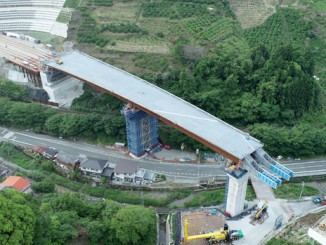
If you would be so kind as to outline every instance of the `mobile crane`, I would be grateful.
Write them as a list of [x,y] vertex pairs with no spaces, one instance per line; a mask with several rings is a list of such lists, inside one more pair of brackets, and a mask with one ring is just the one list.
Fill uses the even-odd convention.
[[184,230],[184,237],[183,242],[189,242],[195,240],[206,239],[208,242],[208,244],[212,244],[226,241],[230,241],[237,240],[243,237],[243,234],[241,230],[229,230],[228,224],[224,224],[224,229],[212,231],[210,231],[204,234],[196,235],[189,236],[189,223],[188,219],[185,219]]
[[269,217],[267,212],[268,206],[268,200],[266,200],[264,204],[262,206],[251,218],[252,219],[250,223],[254,225],[255,225],[257,221],[261,224]]

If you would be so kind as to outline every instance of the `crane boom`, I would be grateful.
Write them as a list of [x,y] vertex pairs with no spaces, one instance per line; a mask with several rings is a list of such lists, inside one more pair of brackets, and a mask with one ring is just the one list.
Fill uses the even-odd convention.
[[266,200],[261,209],[256,213],[255,218],[258,219],[259,219],[261,214],[268,206],[268,200]]
[[221,241],[236,240],[243,237],[242,231],[238,230],[228,231],[228,227],[226,224],[227,229],[221,230],[217,230],[203,234],[189,236],[189,223],[188,219],[185,219],[184,233],[184,238],[185,242],[189,242],[190,241],[204,239],[208,240],[209,244],[214,243]]

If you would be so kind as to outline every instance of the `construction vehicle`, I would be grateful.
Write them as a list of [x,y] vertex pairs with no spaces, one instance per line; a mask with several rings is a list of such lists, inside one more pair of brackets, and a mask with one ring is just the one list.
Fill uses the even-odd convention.
[[189,223],[188,219],[185,219],[184,230],[184,237],[183,242],[189,242],[195,240],[205,239],[209,243],[207,244],[212,244],[222,242],[237,240],[243,237],[243,234],[241,230],[229,230],[228,224],[224,224],[224,228],[220,230],[214,230],[203,233],[205,234],[195,235],[189,236]]
[[259,210],[251,216],[251,220],[252,219],[250,223],[254,225],[257,223],[257,222],[261,224],[269,217],[267,212],[268,206],[268,200],[265,201],[265,202]]
[[56,63],[60,65],[63,64],[63,61],[59,59],[58,60],[57,58]]

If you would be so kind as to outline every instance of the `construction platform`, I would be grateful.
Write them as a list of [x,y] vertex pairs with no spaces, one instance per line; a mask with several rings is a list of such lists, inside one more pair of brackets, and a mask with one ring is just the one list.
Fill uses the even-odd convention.
[[37,44],[11,37],[8,37],[4,35],[0,34],[0,56],[6,59],[15,64],[25,68],[30,71],[36,73],[40,72],[42,65],[44,61],[53,59],[51,52],[45,45],[41,44]]
[[[185,219],[188,219],[189,223],[189,235],[197,235],[202,234],[208,231],[214,230],[218,230],[223,229],[225,222],[225,218],[217,214],[211,214],[204,212],[199,211],[197,212],[183,212],[182,215],[182,226],[184,230]],[[196,240],[185,243],[183,244],[192,245],[206,245],[209,243],[204,239],[200,240]],[[224,244],[230,244],[232,243],[224,242]]]

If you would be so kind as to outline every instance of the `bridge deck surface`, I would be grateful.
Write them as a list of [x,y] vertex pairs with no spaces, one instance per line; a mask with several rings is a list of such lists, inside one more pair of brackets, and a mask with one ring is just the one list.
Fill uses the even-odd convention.
[[44,60],[52,59],[51,52],[50,50],[44,47],[44,45],[36,44],[26,41],[11,37],[9,37],[0,34],[0,57],[6,58],[8,60],[33,72],[39,72],[41,65]]
[[153,115],[159,119],[177,128],[217,151],[225,155],[232,160],[237,161],[243,159],[243,157],[262,147],[261,143],[253,137],[249,137],[244,133],[210,114],[158,87],[133,75],[80,52],[73,51],[64,55],[60,58],[64,63],[60,65],[53,61],[48,62],[47,66],[54,68],[95,86],[137,106],[139,108]]

